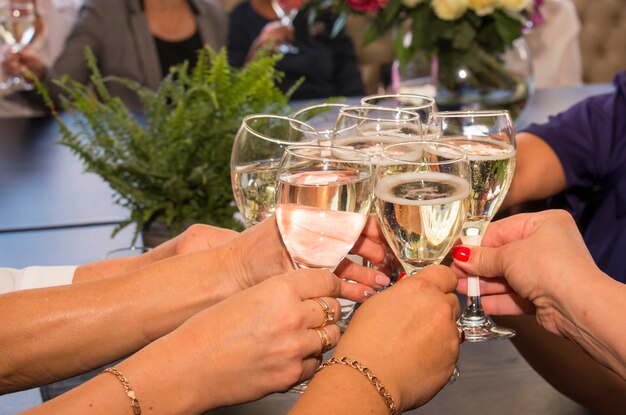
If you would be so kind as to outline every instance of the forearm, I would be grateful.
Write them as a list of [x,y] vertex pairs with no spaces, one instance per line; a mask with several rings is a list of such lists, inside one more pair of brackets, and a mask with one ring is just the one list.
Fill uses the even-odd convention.
[[316,415],[322,413],[332,413],[350,415],[362,415],[367,407],[367,414],[389,415],[390,411],[382,397],[378,393],[376,389],[363,374],[352,368],[344,365],[334,365],[324,369],[318,373],[310,383],[306,391],[289,413],[293,415]]
[[[586,272],[580,280],[580,286],[569,287],[558,294],[559,298],[560,312],[556,316],[556,325],[561,333],[578,344],[588,353],[601,363],[617,373],[622,379],[626,380],[626,333],[622,319],[618,316],[626,315],[626,285],[612,279],[600,271],[596,270]],[[580,295],[587,292],[589,295]]]
[[0,333],[0,344],[8,345],[0,356],[0,393],[17,390],[60,379],[104,364],[133,352],[174,329],[193,314],[233,293],[237,289],[229,282],[230,268],[215,258],[199,253],[162,261],[156,265],[146,267],[134,274],[74,284],[68,286],[37,290],[28,290],[0,296],[0,313],[3,329]]

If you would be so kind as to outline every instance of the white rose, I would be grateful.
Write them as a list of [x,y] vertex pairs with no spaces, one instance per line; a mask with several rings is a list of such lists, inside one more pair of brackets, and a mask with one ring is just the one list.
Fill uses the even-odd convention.
[[408,8],[413,8],[417,6],[418,4],[423,3],[424,0],[401,0],[401,4],[402,4]]
[[495,8],[494,0],[468,0],[468,8],[472,10],[479,16],[483,16],[488,15],[493,13]]
[[466,12],[468,4],[468,0],[432,0],[431,5],[435,13],[440,19],[445,20],[454,20],[460,17]]
[[504,9],[511,12],[519,12],[525,9],[529,9],[533,4],[533,0],[496,0],[496,5],[500,8]]

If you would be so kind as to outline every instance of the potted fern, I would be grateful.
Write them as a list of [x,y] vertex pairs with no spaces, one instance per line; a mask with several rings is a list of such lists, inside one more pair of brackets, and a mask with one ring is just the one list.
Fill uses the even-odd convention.
[[[188,225],[195,222],[236,229],[242,226],[233,216],[237,209],[234,205],[230,181],[229,158],[234,137],[245,114],[264,112],[284,113],[291,93],[283,94],[275,85],[281,74],[274,69],[279,55],[261,54],[242,69],[230,68],[225,50],[217,52],[207,48],[200,51],[197,64],[190,71],[186,63],[173,68],[156,92],[128,79],[101,76],[94,55],[86,50],[87,62],[92,74],[89,87],[66,77],[54,81],[64,90],[59,100],[61,109],[79,114],[70,123],[58,115],[45,88],[39,84],[40,92],[53,111],[60,126],[62,137],[60,143],[67,146],[82,159],[86,170],[102,177],[114,191],[114,202],[129,209],[129,216],[115,228],[114,234],[131,223],[136,225],[135,236],[155,223],[163,224],[172,235],[178,234]],[[111,96],[106,89],[106,82],[120,82],[140,95],[143,106],[142,114],[132,113],[119,98]]]

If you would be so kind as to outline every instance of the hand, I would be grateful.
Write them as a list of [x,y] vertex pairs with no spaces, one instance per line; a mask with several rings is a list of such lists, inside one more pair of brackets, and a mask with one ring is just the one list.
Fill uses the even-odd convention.
[[344,279],[354,281],[358,283],[346,285],[341,295],[347,295],[343,298],[358,299],[354,301],[361,301],[369,297],[374,294],[373,288],[378,289],[388,286],[390,282],[388,275],[390,274],[390,266],[395,258],[388,248],[380,227],[377,220],[373,216],[369,216],[361,235],[351,250],[351,254],[359,255],[377,268],[371,268],[365,267],[347,258],[344,259],[335,270],[335,274]]
[[481,280],[481,301],[487,314],[519,314],[536,312],[539,323],[553,334],[562,335],[557,328],[555,317],[563,313],[555,307],[557,303],[555,296],[577,284],[577,280],[593,274],[599,271],[587,249],[572,217],[565,211],[552,210],[531,214],[521,214],[491,223],[484,236],[481,247],[456,246],[453,251],[454,263],[453,267],[459,276],[459,292],[467,293],[466,272],[486,278]]
[[295,34],[293,26],[285,26],[279,21],[271,21],[263,28],[261,32],[253,42],[247,55],[246,59],[247,63],[253,59],[259,49],[264,48],[268,48],[275,51],[279,45],[286,43],[293,43],[295,36]]
[[460,311],[459,303],[454,291],[457,281],[451,269],[441,266],[432,266],[424,269],[416,275],[403,279],[393,286],[368,300],[356,312],[335,351],[335,356],[341,357],[345,356],[358,361],[372,370],[387,388],[400,408],[404,410],[422,405],[432,398],[449,381],[459,354],[459,337],[455,323]]
[[44,63],[36,54],[31,51],[29,47],[26,47],[18,53],[13,53],[10,49],[6,52],[4,61],[2,62],[4,73],[10,76],[25,75],[25,70],[29,71],[41,81],[45,78],[46,69]]
[[[210,408],[255,400],[273,392],[285,391],[291,386],[311,376],[318,364],[316,356],[320,353],[322,345],[319,335],[312,329],[321,325],[325,316],[321,307],[312,298],[321,297],[334,311],[335,319],[340,315],[340,304],[333,298],[340,294],[340,281],[329,271],[316,269],[294,271],[265,281],[252,288],[239,293],[197,314],[173,332],[150,345],[139,354],[141,359],[152,367],[158,362],[162,364],[160,381],[171,379],[176,382],[174,389],[184,389],[184,394],[196,408],[180,413],[198,413]],[[339,328],[332,323],[324,327],[333,346],[339,339]],[[132,368],[125,368],[124,364],[119,365],[121,372],[133,374]]]
[[[232,277],[232,283],[237,284],[238,290],[249,288],[270,277],[284,273],[294,269],[293,263],[282,241],[275,217],[271,217],[245,231],[238,237],[219,248],[221,252],[220,256],[230,261],[232,269],[236,270]],[[341,281],[341,297],[356,301],[363,301],[374,294],[374,288],[381,288],[389,284],[389,279],[382,272],[359,265],[355,263],[345,264],[345,259],[343,264],[337,269],[336,274],[341,278],[349,279],[358,282],[355,284]],[[384,248],[376,245],[378,228],[375,222],[369,221],[364,230],[353,252],[372,259],[376,262],[382,261],[384,257]]]

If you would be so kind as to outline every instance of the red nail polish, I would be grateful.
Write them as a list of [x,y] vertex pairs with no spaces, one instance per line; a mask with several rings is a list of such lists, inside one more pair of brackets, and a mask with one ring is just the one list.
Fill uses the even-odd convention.
[[463,246],[457,246],[452,249],[452,254],[453,258],[461,262],[466,262],[469,260],[471,251],[470,248]]
[[399,281],[407,275],[406,272],[403,272],[399,274],[396,281]]

